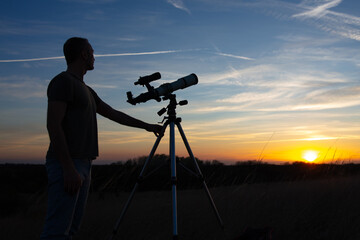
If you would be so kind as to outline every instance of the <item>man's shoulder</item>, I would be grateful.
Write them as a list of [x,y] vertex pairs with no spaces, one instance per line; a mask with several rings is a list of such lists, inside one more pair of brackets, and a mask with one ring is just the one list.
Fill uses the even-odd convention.
[[51,81],[56,81],[61,79],[70,80],[71,80],[72,76],[71,78],[71,75],[64,71],[58,74],[54,77],[53,78]]
[[73,85],[76,81],[76,79],[70,74],[64,71],[55,76],[50,82],[48,88],[51,87],[57,87],[55,88],[62,86],[66,86],[68,87]]
[[71,76],[65,72],[61,72],[53,78],[50,82],[48,86],[47,91],[48,100],[50,101],[59,100],[63,101],[64,100],[68,101],[68,100],[72,99],[72,97],[74,86],[74,82]]

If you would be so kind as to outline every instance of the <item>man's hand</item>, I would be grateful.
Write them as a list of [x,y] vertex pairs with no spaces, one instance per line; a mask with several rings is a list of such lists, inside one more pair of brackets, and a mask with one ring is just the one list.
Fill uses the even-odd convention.
[[158,137],[158,136],[163,134],[162,130],[163,128],[163,126],[155,124],[149,124],[147,128],[146,129],[147,131],[152,132]]
[[64,189],[68,194],[73,195],[77,193],[82,185],[83,181],[82,177],[81,176],[76,170],[77,169],[67,169],[69,170],[64,170],[63,174],[64,180]]

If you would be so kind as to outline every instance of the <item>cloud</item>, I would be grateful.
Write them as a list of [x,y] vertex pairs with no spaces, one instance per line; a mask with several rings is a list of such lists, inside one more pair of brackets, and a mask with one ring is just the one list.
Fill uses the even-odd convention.
[[[336,46],[338,40],[332,41],[327,38],[322,39],[305,36],[299,34],[295,35],[280,36],[285,43],[282,48],[272,51],[270,55],[257,58],[253,63],[236,65],[233,63],[225,70],[199,74],[200,83],[206,91],[206,99],[192,110],[193,114],[223,114],[236,113],[241,114],[246,112],[250,114],[264,112],[268,113],[273,112],[290,112],[294,114],[298,112],[310,112],[315,115],[319,111],[334,109],[342,110],[347,108],[360,106],[360,95],[358,95],[360,84],[355,74],[358,64],[359,51]],[[346,65],[347,71],[341,69]]]
[[167,2],[176,8],[177,8],[186,12],[189,14],[191,14],[190,10],[186,7],[185,6],[185,5],[182,0],[167,0]]
[[241,8],[245,7],[252,8],[263,9],[264,13],[272,16],[283,21],[286,20],[291,20],[295,19],[308,22],[309,24],[318,28],[325,32],[333,34],[346,38],[360,41],[360,18],[353,15],[333,11],[333,9],[340,4],[344,0],[304,0],[299,4],[293,3],[288,1],[272,0],[245,1],[227,0],[229,1],[213,0],[209,0],[205,3],[219,7],[223,7],[228,9]]
[[[311,18],[319,18],[329,13],[328,9],[335,7],[341,3],[343,1],[341,0],[325,0],[325,3],[318,6],[316,6],[304,12],[293,15],[293,17],[298,18],[296,17]],[[307,8],[306,5],[305,7]]]
[[[226,71],[219,73],[200,75],[201,83],[218,90],[215,92],[209,92],[213,101],[210,107],[199,106],[195,112],[201,113],[222,112],[267,111],[312,111],[343,108],[356,106],[360,106],[360,95],[357,94],[360,89],[360,84],[342,73],[315,67],[308,64],[302,64],[301,56],[299,61],[293,60],[300,57],[295,51],[291,56],[288,51],[284,52],[265,61],[268,62],[272,60],[273,64],[259,64],[254,66],[242,68],[230,68]],[[287,54],[287,60],[283,62],[281,54]],[[329,58],[324,61],[330,61],[332,57],[329,51]],[[221,94],[219,94],[219,89],[223,89]]]
[[98,89],[100,88],[105,89],[114,89],[118,88],[118,86],[112,85],[96,84],[89,84],[90,87]]
[[262,92],[257,92],[251,91],[253,92],[246,92],[238,94],[235,95],[228,98],[221,99],[216,102],[218,102],[236,104],[241,104],[249,103],[253,104],[258,103],[266,103],[264,102],[274,101],[275,99],[282,98],[286,95],[286,92],[282,91]]
[[252,58],[241,56],[231,54],[221,53],[215,53],[218,55],[228,57],[239,59],[246,60],[255,60]]
[[360,86],[354,86],[350,85],[348,86],[339,88],[331,89],[322,89],[315,91],[310,92],[304,95],[302,102],[298,105],[293,107],[294,110],[313,110],[334,109],[355,106],[360,105],[360,97],[358,93],[360,89]]
[[11,76],[9,77],[0,77],[0,96],[5,97],[12,97],[20,99],[37,98],[41,98],[46,97],[46,91],[47,87],[45,83],[39,80],[41,79],[24,76]]
[[213,43],[214,50],[215,48],[215,52],[214,54],[221,56],[233,58],[245,60],[255,60],[255,59],[243,56],[241,56],[233,54],[224,53],[214,44]]
[[306,1],[302,4],[298,5],[303,11],[299,13],[293,14],[292,17],[297,19],[306,20],[316,19],[316,21],[309,22],[324,31],[327,32],[338,35],[342,37],[355,40],[360,41],[360,29],[359,31],[360,23],[360,18],[356,16],[351,15],[337,12],[329,10],[330,8],[334,8],[342,2],[342,0],[328,0],[323,4],[316,6],[308,6],[311,4],[317,4],[319,1]]
[[117,40],[122,41],[129,42],[133,42],[138,41],[141,39],[134,37],[119,37],[121,38],[117,38]]

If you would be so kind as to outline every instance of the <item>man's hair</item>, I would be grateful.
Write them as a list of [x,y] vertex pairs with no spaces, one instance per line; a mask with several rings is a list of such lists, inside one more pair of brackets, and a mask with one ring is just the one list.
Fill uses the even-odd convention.
[[73,62],[79,58],[81,54],[81,53],[87,45],[88,44],[89,44],[88,40],[85,38],[75,37],[71,37],[73,38],[69,38],[64,44],[63,49],[64,54],[67,64],[69,64]]

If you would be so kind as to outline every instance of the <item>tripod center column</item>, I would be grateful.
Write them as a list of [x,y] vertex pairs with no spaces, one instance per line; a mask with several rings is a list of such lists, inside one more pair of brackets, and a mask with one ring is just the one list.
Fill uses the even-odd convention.
[[175,144],[175,125],[174,121],[170,121],[170,149],[171,171],[172,195],[173,225],[173,239],[177,239],[178,235],[177,218],[177,182],[176,165]]

